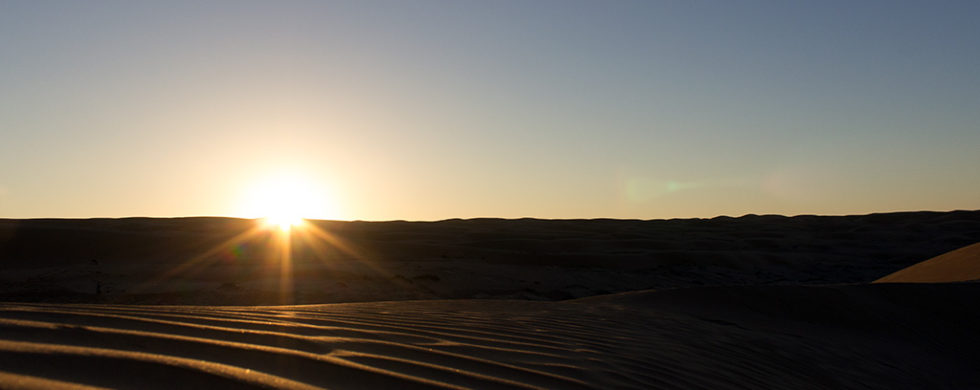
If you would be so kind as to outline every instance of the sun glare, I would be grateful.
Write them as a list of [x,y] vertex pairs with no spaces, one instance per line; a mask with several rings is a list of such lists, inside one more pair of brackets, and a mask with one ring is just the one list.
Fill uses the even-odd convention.
[[299,174],[280,174],[253,183],[246,206],[245,214],[261,218],[268,227],[278,227],[281,231],[286,232],[303,224],[305,218],[326,218],[325,209],[330,203],[328,198],[322,190],[312,182]]
[[290,231],[294,226],[299,226],[303,223],[303,219],[299,217],[286,215],[279,215],[277,216],[270,216],[265,218],[265,222],[267,226],[278,227],[281,231],[286,232]]

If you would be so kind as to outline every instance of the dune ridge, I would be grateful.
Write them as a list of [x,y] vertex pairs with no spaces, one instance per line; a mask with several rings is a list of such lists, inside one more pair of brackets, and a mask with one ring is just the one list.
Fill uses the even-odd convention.
[[978,242],[913,265],[883,277],[874,281],[874,283],[928,283],[973,281],[980,280],[980,242]]
[[625,293],[558,302],[487,300],[451,300],[252,307],[148,306],[12,303],[0,304],[0,381],[25,388],[51,388],[72,386],[170,388],[174,383],[213,388],[686,388],[962,388],[980,385],[980,376],[977,372],[980,316],[971,299],[980,293],[980,284],[883,284],[879,285],[720,287]]

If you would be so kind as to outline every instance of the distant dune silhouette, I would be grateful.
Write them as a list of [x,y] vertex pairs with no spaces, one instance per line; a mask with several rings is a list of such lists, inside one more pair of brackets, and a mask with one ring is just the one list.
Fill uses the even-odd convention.
[[256,221],[230,218],[157,218],[0,220],[0,300],[142,304],[298,304],[415,299],[498,298],[557,300],[636,290],[725,285],[867,283],[924,260],[976,242],[980,234],[980,211],[890,213],[850,216],[802,216],[752,215],[706,219],[640,220],[597,219],[593,220],[490,219],[450,220],[435,222],[353,222],[313,221],[309,223],[336,241],[293,239],[291,274],[297,292],[283,302],[278,288],[279,278],[274,232],[249,233]]

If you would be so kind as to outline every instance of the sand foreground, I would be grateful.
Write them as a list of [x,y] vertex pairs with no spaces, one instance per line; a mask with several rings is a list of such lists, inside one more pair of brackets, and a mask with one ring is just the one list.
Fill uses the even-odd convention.
[[834,286],[713,287],[627,293],[558,302],[487,300],[414,301],[266,307],[143,306],[11,303],[0,304],[0,383],[5,388],[75,388],[82,386],[121,388],[553,388],[975,388],[979,386],[980,311],[975,304],[980,284],[890,284]]
[[[980,283],[964,281],[977,279],[980,211],[939,213],[903,213],[847,217],[769,216],[667,221],[613,221],[472,220],[429,223],[355,223],[311,222],[306,232],[319,232],[321,240],[276,241],[277,236],[254,229],[254,221],[224,219],[0,220],[0,389],[103,388],[289,388],[435,388],[880,389],[980,389],[980,306]],[[305,245],[280,245],[290,256],[268,256],[277,242],[301,242]]]

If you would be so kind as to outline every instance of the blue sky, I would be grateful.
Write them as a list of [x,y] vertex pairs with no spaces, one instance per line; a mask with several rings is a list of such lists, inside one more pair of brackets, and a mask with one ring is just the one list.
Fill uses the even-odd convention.
[[349,219],[432,219],[485,216],[664,218],[767,213],[796,214],[843,214],[901,210],[980,209],[980,49],[980,2],[680,2],[464,1],[252,2],[8,1],[0,3],[0,210],[0,217],[52,217],[220,215],[259,217],[263,209],[242,200],[282,176],[299,177],[313,193],[308,217]]

